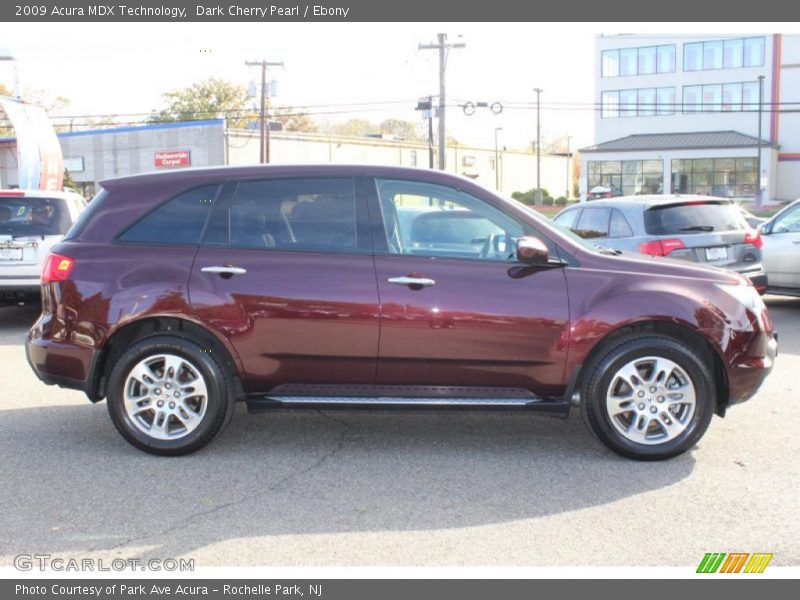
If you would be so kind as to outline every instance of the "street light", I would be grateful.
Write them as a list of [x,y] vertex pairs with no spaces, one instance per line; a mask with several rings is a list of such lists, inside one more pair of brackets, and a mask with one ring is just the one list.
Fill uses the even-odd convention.
[[495,169],[496,189],[500,192],[500,175],[499,171],[500,165],[499,165],[498,142],[498,132],[503,130],[503,127],[495,127],[494,131],[495,159]]
[[14,78],[14,94],[16,98],[20,98],[19,80],[17,66],[17,59],[13,55],[9,49],[5,48],[0,48],[0,61],[14,62],[13,68]]

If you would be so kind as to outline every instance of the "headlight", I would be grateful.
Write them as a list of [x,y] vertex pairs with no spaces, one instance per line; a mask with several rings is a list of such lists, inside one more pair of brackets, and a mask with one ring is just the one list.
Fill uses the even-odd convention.
[[756,314],[760,316],[761,311],[765,308],[763,301],[754,286],[741,284],[721,284],[717,283],[716,287],[736,300],[741,304]]

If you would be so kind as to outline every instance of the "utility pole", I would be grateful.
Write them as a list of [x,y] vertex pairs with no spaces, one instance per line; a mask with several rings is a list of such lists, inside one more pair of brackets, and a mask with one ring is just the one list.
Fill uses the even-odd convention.
[[418,44],[418,50],[438,49],[439,53],[439,146],[439,169],[444,171],[446,167],[446,138],[445,117],[446,95],[445,85],[446,77],[447,54],[449,49],[457,49],[464,48],[465,44],[461,42],[453,43],[447,43],[447,35],[443,33],[437,33],[438,43],[434,44]]
[[537,171],[535,199],[535,204],[540,205],[542,200],[541,183],[541,179],[540,175],[541,171],[541,146],[540,123],[540,95],[543,90],[539,88],[535,88],[536,96],[536,126],[537,136],[536,149]]
[[500,166],[498,144],[498,132],[503,130],[503,127],[495,127],[494,132],[494,139],[495,145],[494,149],[495,153],[495,170],[496,188],[499,192],[501,190],[500,183]]
[[761,182],[762,178],[761,174],[762,164],[762,122],[763,100],[763,91],[764,75],[758,75],[759,90],[759,94],[757,139],[757,163],[756,194],[755,202],[757,207],[761,208],[762,202]]
[[279,67],[284,67],[283,62],[270,62],[262,60],[260,61],[245,61],[246,66],[257,66],[261,67],[261,84],[260,107],[260,163],[265,164],[270,162],[270,132],[268,124],[267,87],[267,69],[272,66]]
[[566,136],[566,141],[567,145],[566,152],[567,163],[566,168],[566,189],[565,198],[569,199],[570,195],[570,162],[571,164],[570,155],[570,144],[571,136]]

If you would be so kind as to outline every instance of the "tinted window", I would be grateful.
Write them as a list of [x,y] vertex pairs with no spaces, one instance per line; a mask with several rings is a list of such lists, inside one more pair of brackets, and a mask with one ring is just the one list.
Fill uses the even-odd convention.
[[608,237],[609,213],[609,208],[586,208],[582,212],[577,224],[573,229],[577,235],[586,239]]
[[649,235],[664,235],[730,231],[749,228],[740,210],[734,204],[714,202],[673,205],[662,207],[656,207],[646,210],[644,214],[645,228]]
[[352,179],[286,179],[242,182],[230,210],[230,234],[232,246],[265,249],[327,251],[353,251],[357,248],[356,227],[356,205]]
[[65,200],[57,198],[43,198],[20,196],[0,197],[0,235],[23,236],[64,235],[71,225],[71,216]]
[[378,182],[379,195],[389,251],[394,254],[493,260],[515,260],[515,240],[524,234],[524,229],[519,223],[496,208],[471,195],[449,187],[410,181],[383,180]]
[[120,240],[128,242],[143,242],[165,244],[196,244],[199,240],[208,214],[211,208],[219,186],[210,185],[188,191],[166,202],[145,216],[119,236]]
[[96,213],[104,201],[108,196],[108,192],[105,190],[101,190],[88,204],[86,209],[80,213],[79,217],[74,223],[65,236],[64,240],[70,240],[79,236]]
[[633,232],[631,227],[623,213],[617,209],[612,209],[609,231],[609,237],[614,238],[633,237]]

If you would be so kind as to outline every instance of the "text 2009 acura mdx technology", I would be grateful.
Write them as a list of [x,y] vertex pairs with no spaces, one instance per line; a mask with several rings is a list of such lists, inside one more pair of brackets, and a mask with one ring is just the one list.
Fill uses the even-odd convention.
[[633,459],[663,459],[685,452],[701,438],[713,415],[751,397],[771,370],[778,346],[769,314],[752,285],[739,274],[666,259],[599,251],[518,204],[502,199],[464,178],[402,167],[318,166],[215,168],[111,179],[48,259],[42,275],[43,312],[27,335],[29,363],[44,382],[83,390],[93,402],[106,398],[112,420],[125,439],[142,450],[167,456],[195,451],[213,439],[230,420],[236,400],[245,399],[251,410],[285,407],[385,406],[486,407],[565,415],[577,401],[589,427],[611,450]]

